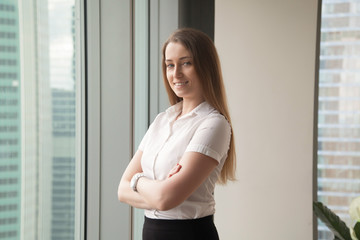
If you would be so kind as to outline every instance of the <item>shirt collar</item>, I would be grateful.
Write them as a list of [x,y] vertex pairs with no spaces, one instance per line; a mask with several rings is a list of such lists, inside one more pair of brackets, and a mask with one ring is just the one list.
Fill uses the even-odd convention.
[[[180,119],[183,118],[192,116],[197,115],[207,114],[214,110],[215,110],[212,106],[205,101],[201,103],[190,112],[180,118]],[[183,102],[181,101],[170,107],[166,110],[166,114],[169,121],[169,122],[173,122],[180,113],[182,108]]]

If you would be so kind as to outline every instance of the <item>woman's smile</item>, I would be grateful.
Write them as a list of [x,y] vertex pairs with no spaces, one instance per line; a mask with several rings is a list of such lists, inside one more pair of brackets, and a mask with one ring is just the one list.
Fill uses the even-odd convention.
[[167,45],[165,55],[166,73],[168,81],[172,89],[176,95],[186,101],[188,100],[197,102],[198,103],[203,101],[203,95],[201,83],[195,68],[192,55],[183,45],[179,43],[174,43],[172,42]]
[[179,88],[183,87],[189,83],[189,81],[185,81],[181,82],[174,82],[174,86],[178,88]]

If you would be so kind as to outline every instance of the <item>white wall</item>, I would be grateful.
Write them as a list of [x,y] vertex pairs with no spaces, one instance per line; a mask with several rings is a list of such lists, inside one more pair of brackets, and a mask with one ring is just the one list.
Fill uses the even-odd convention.
[[312,216],[313,121],[316,47],[317,0],[290,1],[286,0],[243,0],[239,1],[217,0],[215,7],[215,43],[219,51],[235,134],[238,160],[237,175],[238,181],[223,187],[218,186],[216,191],[217,211],[215,219],[222,240],[254,239],[299,240],[312,239]]

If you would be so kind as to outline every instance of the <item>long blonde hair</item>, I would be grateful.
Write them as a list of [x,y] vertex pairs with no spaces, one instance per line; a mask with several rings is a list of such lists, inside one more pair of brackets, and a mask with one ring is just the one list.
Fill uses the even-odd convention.
[[212,40],[204,33],[198,30],[187,28],[177,29],[174,33],[173,32],[164,44],[162,50],[162,67],[163,79],[171,106],[183,100],[181,99],[172,90],[168,82],[166,74],[165,53],[167,45],[171,42],[181,43],[192,55],[196,72],[198,74],[203,90],[205,100],[211,105],[220,113],[225,117],[231,126],[231,136],[229,149],[227,158],[222,169],[218,182],[221,184],[226,184],[228,180],[232,181],[236,180],[235,174],[236,166],[236,156],[234,140],[234,136],[232,128],[231,120],[228,109],[220,62],[217,52]]

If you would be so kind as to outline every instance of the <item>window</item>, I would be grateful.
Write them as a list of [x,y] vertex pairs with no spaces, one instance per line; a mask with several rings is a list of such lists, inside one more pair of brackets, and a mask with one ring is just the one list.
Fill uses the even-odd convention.
[[0,239],[14,240],[23,239],[43,239],[64,240],[81,239],[81,235],[76,235],[80,225],[80,216],[83,212],[81,208],[83,176],[82,131],[82,111],[84,102],[82,96],[82,57],[80,49],[81,32],[80,0],[75,0],[3,0],[0,4],[0,195]]
[[[360,59],[359,55],[360,49],[360,1],[352,0],[322,0],[322,17],[320,50],[318,128],[318,199],[339,215],[349,226],[353,226],[349,217],[348,208],[352,200],[360,194],[360,71],[359,67]],[[332,233],[319,221],[319,239],[333,239]]]

